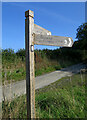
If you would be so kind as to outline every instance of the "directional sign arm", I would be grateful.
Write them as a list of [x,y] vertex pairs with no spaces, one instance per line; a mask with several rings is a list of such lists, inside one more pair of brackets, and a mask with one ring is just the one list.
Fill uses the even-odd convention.
[[41,45],[45,45],[54,46],[67,47],[72,47],[73,43],[73,41],[71,37],[66,37],[58,36],[44,35],[34,34],[34,44]]
[[51,35],[51,32],[45,29],[38,25],[34,24],[34,33],[36,34],[47,35]]

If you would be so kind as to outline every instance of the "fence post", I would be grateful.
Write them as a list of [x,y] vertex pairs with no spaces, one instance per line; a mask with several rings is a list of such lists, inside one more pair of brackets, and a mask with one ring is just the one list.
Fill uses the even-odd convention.
[[33,118],[34,120],[35,116],[35,82],[34,67],[34,41],[33,37],[34,23],[34,18],[33,20],[34,15],[33,11],[29,10],[25,12],[25,18],[26,16],[25,23],[25,40],[26,56],[26,87],[27,103],[27,118]]

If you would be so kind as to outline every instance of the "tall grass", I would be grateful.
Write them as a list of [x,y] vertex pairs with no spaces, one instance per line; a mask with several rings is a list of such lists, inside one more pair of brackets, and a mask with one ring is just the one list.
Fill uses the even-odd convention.
[[[87,112],[85,105],[86,107],[85,100],[86,102],[85,91],[85,75],[87,76],[87,74],[84,74],[82,75],[83,77],[83,81],[80,74],[77,74],[69,77],[65,77],[54,83],[53,83],[46,87],[36,90],[36,98],[35,96],[36,104],[36,118],[45,118],[43,119],[49,118],[53,118],[51,119],[58,118],[75,118],[80,118],[84,119],[85,118],[86,110]],[[25,95],[24,95],[17,98],[10,103],[7,101],[8,102],[3,102],[3,118],[7,118],[11,117],[12,118],[27,118],[26,97]]]
[[[11,83],[9,82],[14,82],[26,79],[26,69],[25,65],[26,67],[25,63],[26,65],[25,60],[25,50],[19,50],[18,52],[14,53],[14,51],[10,49],[7,49],[2,52],[3,53],[2,56],[2,79],[3,85],[6,84]],[[35,60],[35,76],[41,75],[45,73],[51,72],[62,68],[65,67],[69,66],[75,63],[72,61],[67,60],[69,59],[64,58],[64,59],[58,55],[58,57],[55,55],[53,59],[52,52],[53,51],[44,50],[40,51],[42,50],[35,50],[35,56],[34,54]]]

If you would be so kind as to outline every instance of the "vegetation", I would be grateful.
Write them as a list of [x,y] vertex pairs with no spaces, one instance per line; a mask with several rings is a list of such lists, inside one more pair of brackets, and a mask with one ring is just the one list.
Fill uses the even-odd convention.
[[72,48],[73,49],[79,52],[81,56],[80,60],[81,59],[84,60],[87,64],[87,23],[84,23],[77,28],[77,32],[76,37],[78,40],[74,42],[74,44]]
[[[2,80],[3,84],[8,84],[8,83],[17,81],[21,80],[26,79],[26,74],[25,57],[25,50],[23,49],[18,50],[15,54],[14,50],[10,49],[4,49],[6,50],[2,50],[2,69],[3,67],[2,72]],[[41,75],[45,73],[54,71],[73,64],[77,63],[77,61],[72,60],[72,58],[67,56],[67,55],[66,54],[67,50],[66,51],[66,52],[60,49],[54,50],[49,50],[45,49],[47,50],[35,50],[35,76]],[[66,56],[64,56],[61,54],[65,54]]]
[[[56,82],[51,84],[48,86],[38,90],[36,90],[36,118],[85,118],[85,115],[87,110],[85,104],[85,75],[87,76],[87,74],[82,74],[83,75],[77,74],[71,77],[67,77],[63,78]],[[26,96],[24,95],[17,98],[10,102],[7,101],[3,102],[2,111],[3,109],[3,118],[26,118],[27,116],[26,100]]]
[[[83,62],[87,63],[87,38],[87,23],[84,23],[78,27],[76,37],[78,40],[74,42],[73,46],[72,48],[62,47],[64,48],[59,47],[61,48],[54,50],[43,49],[45,50],[35,50],[35,76],[41,75],[45,73],[54,71],[62,68],[65,67],[78,63]],[[10,49],[7,49],[0,51],[0,53],[2,52],[2,70],[2,80],[3,84],[6,84],[12,82],[18,81],[26,78],[26,74],[25,59],[26,55],[25,54],[25,49],[22,49],[18,50],[15,54],[14,50],[9,48]]]
[[87,50],[87,23],[83,23],[85,24],[80,25],[77,30],[76,38],[79,40],[75,42],[74,47],[79,49],[82,50]]
[[[78,74],[71,77],[67,77],[60,80],[56,82],[51,84],[48,86],[38,90],[36,90],[36,117],[39,118],[83,118],[87,117],[85,113],[87,112],[87,107],[85,103],[86,96],[85,92],[87,87],[85,84],[85,79],[87,77],[87,72],[85,77],[85,74],[82,75]],[[46,49],[42,50],[35,50],[35,76],[43,74],[47,72],[49,72],[63,68],[77,63],[84,62],[87,64],[87,39],[87,23],[83,23],[77,30],[76,38],[78,39],[78,40],[74,42],[74,44],[72,48],[65,48],[65,47],[54,50],[50,50]],[[2,79],[3,85],[20,80],[25,79],[26,75],[25,68],[26,70],[25,63],[25,49],[21,49],[19,50],[15,53],[13,49],[6,49],[1,51],[0,52],[1,54],[2,52]],[[9,102],[7,101],[3,101],[2,107],[3,111],[3,118],[26,118],[27,111],[26,108],[26,97],[27,96],[23,95]],[[0,61],[1,63],[1,58]]]
[[[86,60],[85,58],[85,54],[83,57],[83,51],[69,49],[67,48],[59,48],[61,49],[53,50],[35,50],[35,76],[41,75],[45,73],[50,72],[66,67],[77,63],[82,62]],[[8,84],[8,83],[17,81],[21,80],[26,79],[26,73],[25,58],[25,54],[22,54],[22,50],[21,50],[16,53],[14,53],[12,49],[7,49],[2,51],[2,64],[3,62],[2,66],[3,70],[2,68],[2,80],[3,84]],[[23,51],[25,52],[24,49]]]

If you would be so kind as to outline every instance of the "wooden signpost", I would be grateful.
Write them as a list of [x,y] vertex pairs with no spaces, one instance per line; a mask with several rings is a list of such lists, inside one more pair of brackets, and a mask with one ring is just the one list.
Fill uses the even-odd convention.
[[72,47],[73,43],[73,41],[71,37],[54,36],[51,35],[51,32],[39,26],[34,24],[34,15],[33,11],[29,10],[25,12],[25,18],[26,16],[25,23],[25,40],[26,56],[26,87],[27,103],[27,118],[31,118],[34,119],[35,117],[35,82],[34,67],[34,44],[41,45],[48,45],[55,46],[68,47]]

